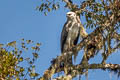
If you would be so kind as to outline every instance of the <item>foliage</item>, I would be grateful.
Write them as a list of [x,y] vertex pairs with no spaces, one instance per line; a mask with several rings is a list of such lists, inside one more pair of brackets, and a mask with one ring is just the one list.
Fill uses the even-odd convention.
[[[39,57],[38,53],[40,49],[40,43],[38,43],[34,46],[33,47],[34,42],[31,40],[26,40],[22,39],[20,44],[22,45],[18,46],[16,41],[11,42],[6,45],[2,44],[0,44],[0,79],[3,80],[3,79],[8,80],[14,80],[12,79],[20,80],[24,79],[27,80],[32,79],[49,80],[56,73],[58,73],[64,71],[65,75],[58,77],[57,77],[53,80],[70,80],[77,76],[78,75],[82,75],[88,72],[89,69],[99,69],[113,71],[118,74],[119,77],[120,73],[120,64],[106,63],[106,61],[111,54],[120,49],[120,1],[118,0],[85,0],[81,1],[81,4],[77,3],[75,3],[75,0],[41,0],[40,6],[37,7],[37,9],[47,15],[47,13],[58,9],[62,6],[62,1],[66,4],[63,6],[71,11],[73,11],[80,17],[84,17],[86,21],[84,27],[93,29],[93,32],[92,32],[85,38],[80,41],[80,43],[67,52],[62,54],[51,61],[51,66],[45,71],[43,76],[40,78],[38,78],[39,74],[35,71],[35,66],[36,68],[35,62]],[[66,64],[63,66],[61,66],[61,63],[65,61],[64,59],[69,55],[73,55],[74,52],[79,52],[80,50],[84,50],[83,57],[79,64],[76,65],[72,64]],[[89,60],[97,55],[97,54],[101,54],[102,56],[102,61],[101,63],[97,63],[89,64]],[[24,57],[23,55],[27,50],[30,56],[29,49],[31,53],[31,48],[33,52],[30,54],[34,57]],[[21,65],[27,64],[30,66],[25,67]],[[80,26],[84,26],[82,24],[82,22]],[[111,44],[115,42],[115,45]],[[65,53],[70,53],[68,54]]]
[[[62,67],[60,65],[64,60],[68,54],[64,53],[57,57],[58,58],[53,59],[51,66],[45,71],[44,75],[39,79],[44,80],[51,79],[49,78],[53,76],[52,75],[59,72],[64,71],[66,75],[55,78],[55,80],[63,80],[67,78],[68,80],[72,79],[78,75],[81,75],[88,71],[88,69],[98,69],[113,71],[118,74],[119,77],[120,73],[120,65],[118,64],[116,64],[106,63],[106,61],[110,55],[114,53],[115,51],[119,50],[120,46],[120,6],[120,1],[118,0],[85,0],[79,1],[81,0],[77,1],[82,3],[81,4],[77,3],[75,3],[75,0],[62,0],[60,1],[56,4],[60,6],[56,9],[61,8],[59,7],[63,5],[62,4],[61,2],[65,2],[65,6],[63,6],[71,11],[72,11],[79,15],[78,16],[82,17],[81,20],[81,22],[84,17],[85,22],[86,20],[84,27],[93,29],[93,32],[92,32],[77,45],[70,51],[68,51],[69,55],[74,55],[69,53],[71,53],[78,52],[83,49],[84,49],[84,54],[82,59],[78,65],[67,65],[67,64]],[[54,4],[55,5],[57,0],[52,0],[54,1],[48,0],[41,2],[40,6],[37,8],[42,12],[49,12],[53,10],[53,6],[49,6]],[[103,59],[102,58],[102,62],[98,64],[89,64],[89,60],[97,55],[97,54],[101,54]],[[82,26],[82,22],[81,25],[79,26]],[[50,10],[50,11],[48,10],[49,8]],[[49,3],[50,1],[50,5]],[[79,70],[78,68],[79,66]],[[46,11],[47,10],[49,11]],[[115,44],[112,44],[113,43]]]
[[[7,44],[0,44],[0,80],[15,80],[13,79],[19,80],[23,80],[21,79],[27,80],[32,79],[36,79],[39,75],[35,70],[35,61],[38,59],[39,55],[38,53],[40,49],[40,45],[42,44],[38,43],[36,44],[31,40],[26,40],[22,39],[21,42],[17,42],[21,44],[19,45],[18,46],[16,41],[13,41]],[[28,53],[29,55],[33,55],[31,56],[33,57],[28,56],[28,57],[22,55],[26,54]],[[32,50],[32,54],[27,52],[31,51],[29,50]],[[29,66],[25,67],[26,63]],[[36,46],[33,46],[34,45]]]
[[42,0],[40,6],[37,6],[36,10],[37,8],[39,11],[44,12],[45,15],[47,15],[47,12],[52,12],[50,11],[57,10],[59,8],[60,8],[59,2],[61,1],[57,0],[59,1],[53,0],[44,0],[46,1]]

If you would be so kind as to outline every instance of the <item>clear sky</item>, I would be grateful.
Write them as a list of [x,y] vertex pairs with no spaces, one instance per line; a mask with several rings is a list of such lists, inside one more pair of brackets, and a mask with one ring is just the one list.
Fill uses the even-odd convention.
[[[65,15],[68,10],[62,8],[55,12],[49,13],[48,16],[44,16],[44,14],[36,10],[36,5],[37,7],[40,3],[40,0],[0,0],[0,43],[4,43],[6,44],[8,42],[15,41],[13,40],[19,41],[21,38],[30,39],[36,42],[41,42],[42,44],[40,52],[40,57],[38,61],[37,62],[37,69],[36,69],[40,74],[42,77],[43,72],[49,67],[50,63],[50,61],[58,55],[60,54],[60,34],[63,26],[66,20],[66,16]],[[107,72],[109,71],[94,70],[90,70],[89,76],[89,80],[110,80],[110,74]],[[120,54],[116,54],[115,56],[110,56],[109,60],[107,61],[109,62],[112,60],[113,63],[119,63],[120,65],[120,60],[119,58]],[[99,54],[96,58],[91,60],[90,63],[95,62],[95,61],[100,62],[101,55]],[[115,80],[117,79],[115,75],[113,73],[111,80]],[[85,80],[85,77],[82,77],[82,80]],[[74,80],[78,80],[77,78]],[[87,31],[89,31],[88,29]],[[79,56],[81,56],[80,54]]]

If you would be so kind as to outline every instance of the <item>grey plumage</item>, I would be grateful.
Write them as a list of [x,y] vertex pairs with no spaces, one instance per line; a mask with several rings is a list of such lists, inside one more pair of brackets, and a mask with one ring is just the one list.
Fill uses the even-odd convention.
[[[61,50],[62,54],[64,52],[70,51],[69,50],[73,48],[71,47],[73,47],[77,44],[79,37],[80,31],[80,27],[78,22],[77,19],[76,13],[72,12],[68,12],[67,15],[67,21],[64,25],[61,35]],[[72,61],[72,58],[71,59]]]

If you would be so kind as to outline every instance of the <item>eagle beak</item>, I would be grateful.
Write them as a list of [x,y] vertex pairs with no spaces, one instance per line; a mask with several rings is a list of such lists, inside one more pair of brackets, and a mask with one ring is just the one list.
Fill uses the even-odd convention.
[[70,14],[65,15],[68,17],[70,17]]

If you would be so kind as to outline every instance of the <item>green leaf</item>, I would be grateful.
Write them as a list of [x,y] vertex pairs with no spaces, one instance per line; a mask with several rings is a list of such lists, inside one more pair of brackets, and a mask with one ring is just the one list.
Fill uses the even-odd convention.
[[22,62],[23,61],[23,57],[20,57],[19,61]]
[[24,41],[24,38],[20,39],[23,41]]
[[37,53],[33,53],[33,56],[36,58],[38,58],[38,54]]
[[33,43],[33,41],[31,40],[26,40],[27,44]]
[[51,8],[48,8],[48,12],[52,11],[51,10]]
[[0,42],[0,47],[1,49],[4,45],[5,44],[1,44]]
[[44,15],[47,16],[47,12],[44,12]]
[[36,45],[37,47],[41,46],[41,43],[37,43]]
[[20,80],[19,76],[17,79],[16,77],[16,80]]
[[24,70],[24,68],[22,66],[20,69],[20,72],[23,72]]
[[13,41],[9,43],[8,42],[7,46],[16,47],[16,41]]
[[36,77],[40,75],[37,73],[30,73],[31,78],[32,77]]

